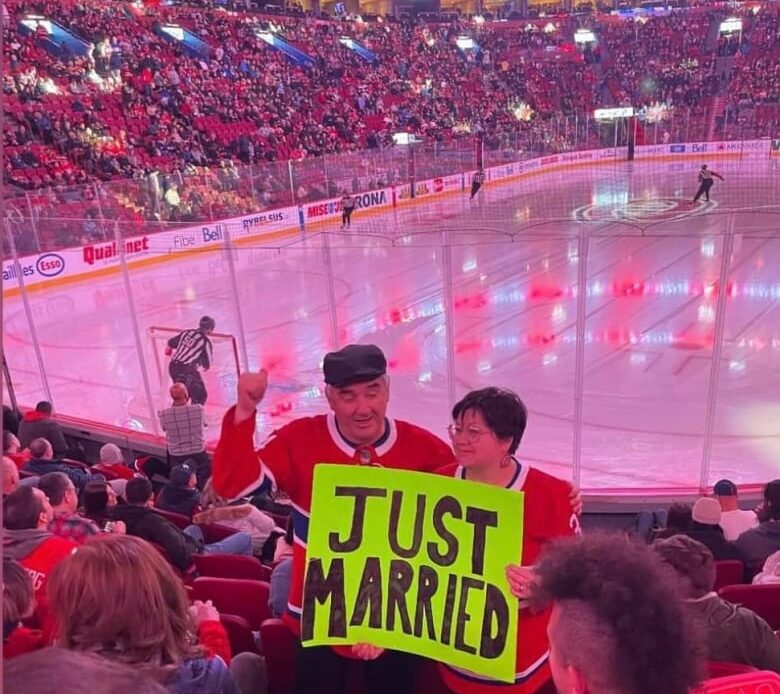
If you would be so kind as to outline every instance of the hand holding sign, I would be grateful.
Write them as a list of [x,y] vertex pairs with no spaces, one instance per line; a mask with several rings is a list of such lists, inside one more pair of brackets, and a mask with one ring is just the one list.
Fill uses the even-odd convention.
[[254,414],[256,407],[262,400],[266,392],[268,384],[268,373],[266,369],[262,369],[257,373],[247,372],[240,375],[237,387],[237,402],[235,410],[235,423],[238,424],[245,420],[250,419]]
[[381,656],[384,652],[383,648],[376,647],[369,644],[361,643],[353,645],[352,649],[353,655],[362,660],[374,660]]
[[506,575],[513,595],[519,599],[527,599],[531,594],[531,587],[535,579],[535,574],[532,567],[525,567],[517,565],[508,565],[506,568]]

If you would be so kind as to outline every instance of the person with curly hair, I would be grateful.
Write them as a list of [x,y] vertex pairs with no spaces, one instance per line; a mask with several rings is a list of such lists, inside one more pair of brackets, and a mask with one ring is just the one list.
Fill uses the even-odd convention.
[[535,567],[535,577],[531,587],[531,603],[537,610],[552,604],[552,613],[548,628],[551,667],[555,684],[560,694],[686,694],[705,677],[706,644],[681,599],[679,584],[651,548],[617,534],[594,534],[552,541]]

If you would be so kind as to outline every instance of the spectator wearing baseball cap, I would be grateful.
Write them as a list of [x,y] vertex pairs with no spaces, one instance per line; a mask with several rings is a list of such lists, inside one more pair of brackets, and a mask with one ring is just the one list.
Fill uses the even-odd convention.
[[720,525],[721,511],[720,505],[716,499],[709,497],[704,497],[697,500],[693,507],[692,514],[692,529],[685,532],[684,534],[701,543],[710,549],[716,560],[733,559],[738,559],[742,558],[734,545],[726,541]]
[[738,490],[735,483],[726,479],[718,481],[714,486],[713,493],[721,508],[721,516],[720,525],[727,541],[734,541],[744,532],[758,525],[758,517],[754,511],[740,509],[738,505]]
[[172,467],[169,482],[161,491],[157,503],[157,507],[163,510],[179,513],[191,518],[199,507],[200,493],[197,488],[197,478],[194,467],[186,463]]

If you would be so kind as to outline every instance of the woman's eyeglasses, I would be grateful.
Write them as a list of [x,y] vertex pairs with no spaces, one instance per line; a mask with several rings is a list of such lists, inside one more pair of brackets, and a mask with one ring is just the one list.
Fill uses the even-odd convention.
[[484,429],[474,426],[463,427],[456,424],[450,424],[447,428],[450,438],[454,440],[458,437],[462,436],[470,443],[475,443],[485,434],[491,433],[490,430]]

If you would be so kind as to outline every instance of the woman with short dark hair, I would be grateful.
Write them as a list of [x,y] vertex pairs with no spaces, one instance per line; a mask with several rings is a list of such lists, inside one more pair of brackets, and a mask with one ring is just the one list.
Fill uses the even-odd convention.
[[104,528],[106,523],[111,521],[110,516],[111,510],[117,506],[117,496],[115,491],[111,485],[105,481],[93,481],[87,483],[82,495],[83,515],[88,518],[94,521],[100,528]]
[[550,612],[530,613],[526,603],[534,576],[532,567],[546,542],[552,538],[574,534],[578,531],[578,520],[572,508],[572,490],[569,484],[519,461],[515,455],[526,429],[528,414],[526,406],[517,394],[507,389],[492,387],[470,392],[454,406],[449,431],[457,464],[444,469],[442,473],[462,479],[489,484],[525,493],[524,529],[522,548],[522,565],[507,566],[507,576],[512,592],[518,599],[521,629],[518,639],[515,682],[508,685],[440,664],[442,678],[449,689],[456,694],[494,691],[503,694],[524,694],[538,691],[551,679],[546,632]]

